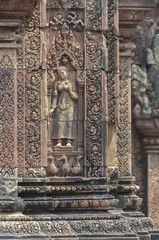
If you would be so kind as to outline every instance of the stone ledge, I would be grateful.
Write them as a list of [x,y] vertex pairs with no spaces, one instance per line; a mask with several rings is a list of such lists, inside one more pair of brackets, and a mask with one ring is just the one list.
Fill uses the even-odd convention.
[[[28,216],[23,216],[19,215],[18,217],[14,216],[2,217],[0,219],[0,233],[1,239],[6,239],[7,237],[10,239],[24,239],[24,237],[28,239],[37,239],[48,239],[52,238],[57,239],[89,239],[93,240],[97,239],[110,240],[137,240],[141,239],[150,240],[152,236],[159,237],[159,232],[153,230],[152,222],[149,218],[141,217],[136,213],[136,218],[134,212],[134,217],[129,216],[127,217],[122,216],[120,213],[112,213],[98,214],[96,211],[92,214],[72,214],[71,216],[68,214],[48,215],[36,216],[32,215]],[[151,239],[157,239],[156,237]]]

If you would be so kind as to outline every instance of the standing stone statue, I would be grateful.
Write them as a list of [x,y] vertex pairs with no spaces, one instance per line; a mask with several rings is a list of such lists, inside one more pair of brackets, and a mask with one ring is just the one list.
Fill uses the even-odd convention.
[[73,88],[72,83],[69,79],[68,80],[67,74],[68,76],[66,67],[62,66],[58,68],[57,72],[58,80],[54,82],[52,93],[51,103],[51,107],[49,113],[50,117],[51,115],[53,119],[53,128],[52,139],[58,140],[57,141],[57,145],[55,146],[61,147],[62,145],[62,140],[66,140],[66,147],[70,147],[72,143],[73,134],[72,133],[72,125],[73,121],[74,109],[75,102],[78,98],[77,94]]

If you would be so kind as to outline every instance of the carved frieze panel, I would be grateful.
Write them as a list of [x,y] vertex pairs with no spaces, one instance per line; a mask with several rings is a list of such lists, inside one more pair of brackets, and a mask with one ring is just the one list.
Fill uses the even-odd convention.
[[78,13],[74,11],[69,12],[65,14],[61,12],[54,11],[52,10],[50,15],[50,20],[48,24],[49,24],[50,28],[51,29],[55,31],[63,28],[67,26],[69,29],[74,31],[79,32],[83,31],[84,25],[83,21],[83,17],[82,16],[82,20],[79,15],[79,11]]
[[47,3],[47,7],[50,8],[83,8],[84,6],[84,0],[76,0],[78,1],[70,0],[48,0]]

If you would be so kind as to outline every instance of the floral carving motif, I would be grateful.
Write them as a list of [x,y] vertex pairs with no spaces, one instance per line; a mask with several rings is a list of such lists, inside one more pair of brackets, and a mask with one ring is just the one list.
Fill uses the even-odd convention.
[[39,68],[40,68],[40,34],[39,25],[40,21],[39,8],[39,2],[35,7],[33,12],[31,16],[27,18],[27,25],[25,33],[25,65],[26,69],[25,76],[25,130],[25,167],[39,167],[41,160],[41,103],[41,76]]
[[102,1],[100,0],[96,1],[96,0],[89,1],[91,0],[87,0],[86,10],[87,18],[86,25],[87,23],[87,28],[91,30],[101,30],[102,26]]
[[25,146],[24,148],[25,142],[25,136],[24,132],[25,122],[25,116],[24,118],[25,111],[24,98],[25,94],[24,85],[24,72],[22,71],[18,71],[17,74],[17,159],[18,167],[22,169],[23,167],[24,169],[25,153]]
[[25,39],[25,65],[28,69],[33,70],[38,70],[40,66],[40,56],[39,52],[40,46],[40,34],[39,25],[40,21],[39,14],[39,4],[37,4],[34,11],[32,16],[31,17],[27,19],[27,23]]
[[130,168],[129,163],[129,157],[130,151],[129,140],[130,126],[129,121],[128,102],[128,83],[129,79],[128,75],[129,69],[129,58],[122,57],[120,61],[120,87],[119,104],[119,108],[120,114],[119,123],[117,129],[117,151],[118,163],[119,175],[129,175]]
[[114,80],[116,73],[116,61],[115,63],[116,55],[116,41],[117,41],[115,28],[114,13],[115,15],[114,8],[114,0],[110,0],[109,2],[108,0],[108,30],[104,32],[105,38],[106,36],[106,41],[108,49],[108,75],[107,73],[108,79],[108,117],[109,122],[115,122],[115,107],[116,103],[115,96],[115,80]]
[[88,176],[102,176],[102,165],[103,167],[102,158],[102,102],[102,93],[101,91],[102,77],[100,68],[101,64],[101,46],[100,39],[96,38],[92,33],[88,33],[86,37],[86,59],[87,69],[89,69],[86,74],[86,107],[87,111],[86,122],[86,137],[87,159],[87,168],[88,166],[87,172]]

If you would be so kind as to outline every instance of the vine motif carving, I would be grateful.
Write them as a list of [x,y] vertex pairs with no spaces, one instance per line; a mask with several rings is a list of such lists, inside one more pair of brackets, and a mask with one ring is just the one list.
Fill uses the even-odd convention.
[[50,8],[80,8],[84,7],[84,0],[75,0],[77,1],[71,0],[49,0],[47,4],[47,7]]
[[116,105],[115,96],[115,83],[114,79],[116,72],[116,64],[115,59],[116,55],[116,42],[117,40],[115,32],[116,32],[115,28],[114,15],[114,0],[110,0],[109,2],[108,0],[108,30],[104,32],[105,38],[106,36],[106,41],[108,49],[108,75],[107,73],[108,81],[108,113],[109,119],[108,117],[109,122],[115,122],[115,103]]
[[102,1],[100,0],[99,1],[93,0],[94,1],[87,0],[87,4],[86,9],[87,20],[86,25],[87,23],[87,28],[91,30],[101,30],[102,28]]
[[[14,70],[10,68],[11,67],[12,68],[13,64],[9,56],[5,55],[1,61],[0,64],[0,116],[0,133],[1,137],[0,144],[0,164],[2,168],[13,168],[14,166],[14,154],[13,156],[14,150],[14,80],[13,78],[14,74]],[[8,68],[10,69],[6,69],[4,68]]]
[[87,157],[87,171],[88,176],[93,176],[97,177],[102,175],[102,138],[102,97],[101,88],[102,78],[100,69],[101,63],[101,50],[100,52],[101,46],[100,39],[96,38],[93,34],[89,33],[86,36],[86,53],[87,69],[91,69],[86,72],[86,107],[87,111],[86,124],[86,135]]
[[92,33],[88,32],[86,36],[86,59],[87,69],[89,69],[93,71],[97,71],[100,70],[102,62],[102,57],[101,44],[101,40],[100,38],[96,38]]
[[23,171],[24,171],[25,165],[25,136],[24,132],[25,126],[25,89],[24,91],[25,85],[25,79],[24,62],[25,44],[24,45],[25,40],[24,39],[25,33],[24,28],[20,28],[18,32],[19,36],[21,36],[23,40],[21,42],[21,47],[16,50],[17,62],[17,158],[18,174],[20,177],[20,172]]
[[39,28],[40,20],[39,2],[35,7],[34,11],[31,16],[27,18],[27,24],[25,35],[25,65],[26,69],[25,76],[25,167],[39,167],[41,162],[41,134],[40,136],[41,120],[41,74],[39,69],[40,67],[40,32]]
[[25,146],[24,148],[25,142],[25,136],[24,132],[25,122],[24,113],[25,109],[24,102],[24,92],[25,94],[24,87],[24,72],[22,71],[18,71],[17,74],[17,163],[19,168],[24,168],[25,160]]
[[27,19],[27,23],[25,39],[25,64],[26,68],[32,70],[38,70],[40,66],[40,55],[39,51],[40,47],[40,29],[39,31],[40,19],[39,4],[37,4],[33,13],[31,17]]
[[119,123],[117,129],[117,149],[118,163],[119,175],[129,175],[129,164],[128,166],[129,160],[129,129],[130,131],[129,122],[128,103],[128,81],[129,63],[129,59],[127,58],[122,58],[120,61],[120,86],[119,105],[120,116]]

